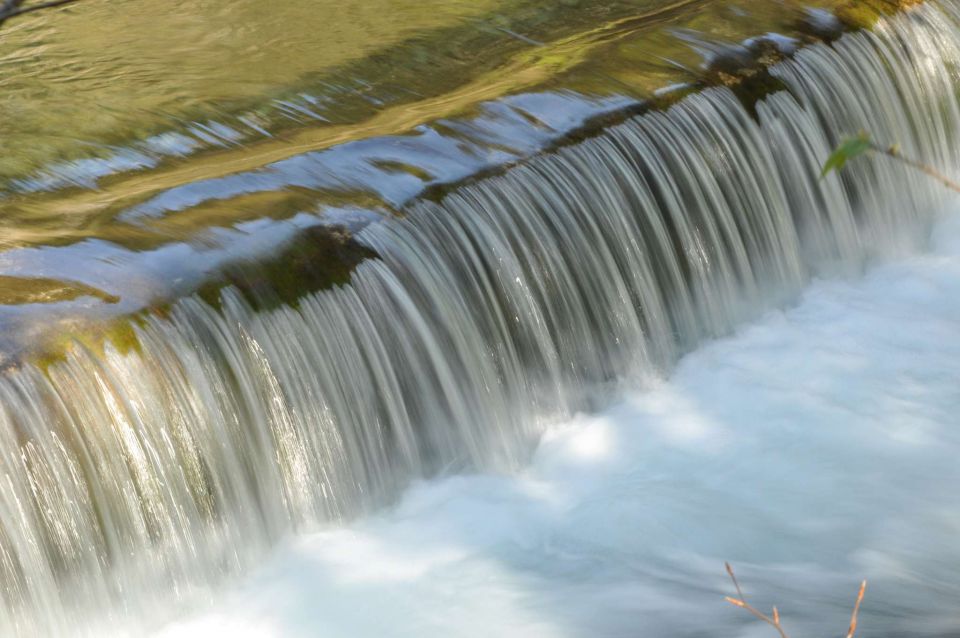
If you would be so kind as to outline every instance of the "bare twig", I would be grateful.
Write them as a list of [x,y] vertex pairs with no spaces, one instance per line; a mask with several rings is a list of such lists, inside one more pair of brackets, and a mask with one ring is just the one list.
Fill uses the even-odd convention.
[[759,619],[767,623],[776,629],[782,638],[789,638],[780,624],[780,620],[779,613],[776,607],[773,608],[773,616],[772,618],[761,612],[747,602],[730,564],[726,562],[725,567],[737,591],[737,598],[725,597],[728,602],[738,607],[745,609]]
[[[725,600],[735,606],[745,609],[759,619],[774,627],[782,638],[789,638],[781,624],[778,608],[774,605],[771,617],[761,612],[746,601],[739,583],[730,564],[725,562],[726,570],[732,581],[737,593],[737,597],[725,597]],[[849,629],[846,638],[853,638],[856,631],[859,609],[865,593],[866,585],[866,579],[861,584],[852,614]]]
[[864,597],[867,581],[863,580],[861,583],[858,594],[852,614],[849,629],[846,638],[853,638],[856,631],[858,618],[859,608]]
[[870,149],[875,152],[885,155],[914,168],[941,182],[944,186],[960,193],[960,183],[951,179],[930,165],[905,156],[901,153],[898,145],[893,145],[885,148],[870,141]]
[[744,600],[741,588],[732,568],[729,562],[725,562],[725,568],[733,583],[737,592],[739,600]]
[[903,155],[900,150],[899,145],[882,146],[874,142],[866,131],[861,131],[858,135],[843,139],[827,159],[821,171],[821,179],[832,171],[838,171],[844,167],[848,161],[867,153],[878,153],[922,172],[939,182],[946,187],[960,193],[960,183],[952,179],[931,165]]

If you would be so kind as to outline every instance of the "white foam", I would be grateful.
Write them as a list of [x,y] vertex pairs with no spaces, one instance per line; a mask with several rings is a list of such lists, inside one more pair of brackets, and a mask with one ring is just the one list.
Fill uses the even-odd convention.
[[871,579],[859,631],[865,636],[941,634],[960,630],[960,428],[960,218],[951,216],[936,227],[932,252],[875,268],[859,281],[817,281],[794,308],[770,314],[731,337],[715,341],[684,358],[671,378],[630,396],[601,414],[581,417],[548,433],[528,470],[517,476],[459,476],[418,484],[393,510],[345,528],[322,531],[288,542],[270,563],[209,610],[161,630],[163,638],[202,636],[477,637],[761,636],[771,632],[721,600],[729,590],[722,563],[730,559],[759,605],[779,604],[786,625],[796,636],[843,632],[859,578]]

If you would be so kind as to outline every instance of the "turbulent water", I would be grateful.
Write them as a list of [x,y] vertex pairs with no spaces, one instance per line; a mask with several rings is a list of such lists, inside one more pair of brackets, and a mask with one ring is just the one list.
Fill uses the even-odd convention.
[[165,627],[160,638],[237,637],[419,638],[423,636],[524,638],[672,636],[761,637],[777,634],[722,599],[734,593],[722,563],[732,561],[749,599],[764,611],[777,604],[790,636],[844,636],[860,579],[869,579],[857,634],[870,637],[955,636],[960,629],[960,508],[957,415],[960,404],[960,208],[950,215],[934,232],[933,252],[873,268],[863,279],[817,281],[788,312],[777,311],[684,357],[672,374],[595,415],[583,415],[549,429],[528,470],[509,476],[471,475],[424,482],[411,489],[396,508],[347,527],[322,531],[287,544],[256,575],[200,616]]
[[818,177],[823,160],[840,137],[866,128],[880,143],[899,143],[904,153],[953,171],[958,160],[960,34],[953,4],[926,5],[829,45],[811,45],[770,70],[784,88],[746,109],[729,89],[712,89],[689,96],[668,110],[634,117],[597,135],[450,192],[438,201],[411,204],[403,219],[370,226],[359,237],[380,256],[359,266],[348,285],[304,298],[295,306],[254,313],[237,293],[227,291],[218,310],[190,297],[136,326],[138,348],[96,354],[79,346],[44,371],[25,364],[0,379],[0,633],[97,633],[99,623],[149,622],[166,597],[187,601],[197,591],[248,565],[288,532],[354,516],[388,502],[415,478],[466,469],[511,470],[525,462],[544,425],[608,398],[620,385],[654,378],[705,338],[726,334],[739,322],[796,297],[813,275],[855,274],[874,257],[904,253],[921,245],[942,195],[937,184],[884,159],[856,162],[840,176]]

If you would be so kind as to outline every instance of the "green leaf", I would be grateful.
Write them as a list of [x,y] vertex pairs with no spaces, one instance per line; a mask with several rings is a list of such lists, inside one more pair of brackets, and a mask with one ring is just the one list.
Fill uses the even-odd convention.
[[829,157],[826,162],[821,173],[821,178],[825,177],[831,170],[839,170],[850,160],[870,150],[872,145],[868,134],[861,132],[858,136],[845,139],[833,152]]

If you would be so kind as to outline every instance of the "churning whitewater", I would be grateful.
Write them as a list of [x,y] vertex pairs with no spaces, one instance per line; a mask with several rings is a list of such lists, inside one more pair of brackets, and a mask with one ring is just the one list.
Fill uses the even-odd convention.
[[732,560],[752,602],[763,609],[778,605],[790,636],[843,636],[860,579],[870,579],[858,632],[870,637],[955,636],[960,629],[960,463],[960,433],[956,429],[960,396],[960,205],[935,231],[933,252],[873,268],[864,279],[816,281],[794,309],[769,312],[759,321],[685,356],[669,379],[654,382],[595,416],[580,416],[548,430],[528,470],[512,476],[471,475],[424,482],[411,489],[394,509],[345,528],[321,531],[285,545],[255,576],[206,613],[162,630],[157,638],[233,637],[238,638],[420,638],[424,636],[534,638],[672,636],[769,636],[771,630],[722,600],[733,593],[722,562]]
[[921,246],[943,197],[938,185],[883,158],[855,163],[840,176],[818,177],[823,160],[839,139],[862,129],[950,172],[958,166],[960,32],[955,4],[927,4],[830,44],[809,46],[769,71],[785,88],[746,108],[728,88],[692,94],[668,110],[636,116],[597,135],[407,209],[405,218],[369,226],[359,237],[380,256],[360,264],[349,285],[306,297],[296,306],[256,312],[229,290],[217,310],[192,297],[136,325],[137,349],[96,353],[77,347],[44,371],[26,364],[0,378],[0,635],[102,635],[103,627],[153,622],[166,604],[188,603],[208,586],[249,566],[289,532],[350,518],[387,504],[415,479],[463,470],[514,471],[525,462],[545,426],[663,373],[704,339],[727,334],[740,322],[795,299],[812,277],[856,274],[871,259],[906,253]]

